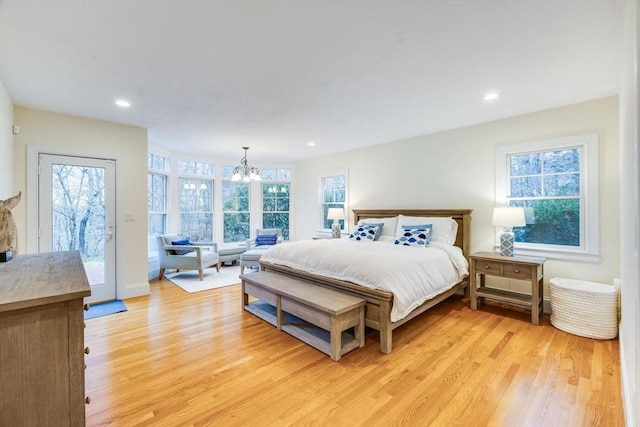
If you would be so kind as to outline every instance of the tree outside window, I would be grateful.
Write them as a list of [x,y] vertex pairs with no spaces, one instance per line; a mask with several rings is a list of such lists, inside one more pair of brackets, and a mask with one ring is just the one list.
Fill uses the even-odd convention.
[[517,242],[571,246],[581,247],[580,219],[581,215],[580,196],[580,167],[581,149],[576,147],[566,149],[509,156],[510,164],[510,206],[524,207],[529,220],[526,226],[514,230]]
[[167,208],[167,172],[166,174],[167,160],[165,157],[152,153],[148,153],[148,250],[149,254],[157,252],[156,241],[156,236],[165,234],[166,230]]
[[213,241],[213,180],[181,178],[179,180],[181,223],[181,234],[193,241],[208,242]]
[[262,216],[263,228],[269,229],[272,228],[277,228],[282,230],[283,237],[284,241],[289,239],[290,197],[290,183],[262,183],[262,195],[263,211]]
[[[345,208],[346,198],[346,176],[344,173],[339,175],[329,176],[323,176],[321,179],[323,201],[322,204],[322,212],[323,228],[330,229],[333,222],[332,220],[327,219],[328,211],[329,208]],[[344,230],[345,219],[339,221],[342,230]]]
[[223,214],[224,236],[224,242],[239,242],[249,239],[250,235],[250,210],[249,187],[248,183],[241,182],[223,181]]

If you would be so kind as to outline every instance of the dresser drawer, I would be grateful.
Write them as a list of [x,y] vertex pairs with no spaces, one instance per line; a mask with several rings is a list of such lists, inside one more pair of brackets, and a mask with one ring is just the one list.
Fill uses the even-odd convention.
[[496,275],[502,275],[502,268],[503,264],[499,262],[490,261],[486,260],[474,260],[475,264],[475,268],[476,272],[481,274]]
[[506,277],[528,280],[531,279],[532,267],[528,265],[508,264],[504,264],[503,269],[503,275]]

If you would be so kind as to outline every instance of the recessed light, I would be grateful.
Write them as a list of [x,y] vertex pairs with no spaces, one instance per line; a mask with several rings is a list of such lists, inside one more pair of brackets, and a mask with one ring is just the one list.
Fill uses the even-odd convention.
[[311,141],[310,141],[306,144],[311,147],[315,146],[315,142]]
[[119,106],[119,107],[126,108],[130,107],[130,103],[127,101],[123,99],[119,99],[115,101],[115,104]]
[[498,94],[493,92],[486,94],[483,99],[486,101],[490,101],[494,100],[498,98]]

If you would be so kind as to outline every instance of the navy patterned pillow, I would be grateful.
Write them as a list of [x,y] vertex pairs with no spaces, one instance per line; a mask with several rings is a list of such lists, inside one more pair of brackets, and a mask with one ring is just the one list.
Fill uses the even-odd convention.
[[402,234],[396,237],[395,244],[400,245],[422,247],[428,246],[429,242],[430,229],[420,228],[422,229],[404,229]]
[[270,234],[266,235],[260,235],[256,236],[256,246],[260,246],[275,245],[277,242],[277,234]]
[[376,225],[361,225],[349,236],[349,240],[355,241],[372,242],[375,240],[377,232],[379,227]]
[[[191,246],[191,244],[188,239],[184,239],[182,240],[176,241],[172,241],[171,244],[174,245],[187,246]],[[183,255],[185,254],[193,251],[193,249],[188,249],[183,250],[176,250],[174,251],[176,255]]]

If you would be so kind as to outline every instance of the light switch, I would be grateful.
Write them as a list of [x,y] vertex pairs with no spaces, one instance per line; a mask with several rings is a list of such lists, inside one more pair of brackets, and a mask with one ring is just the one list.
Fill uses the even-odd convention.
[[135,214],[133,213],[125,213],[125,214],[124,218],[125,222],[131,222],[135,221]]

